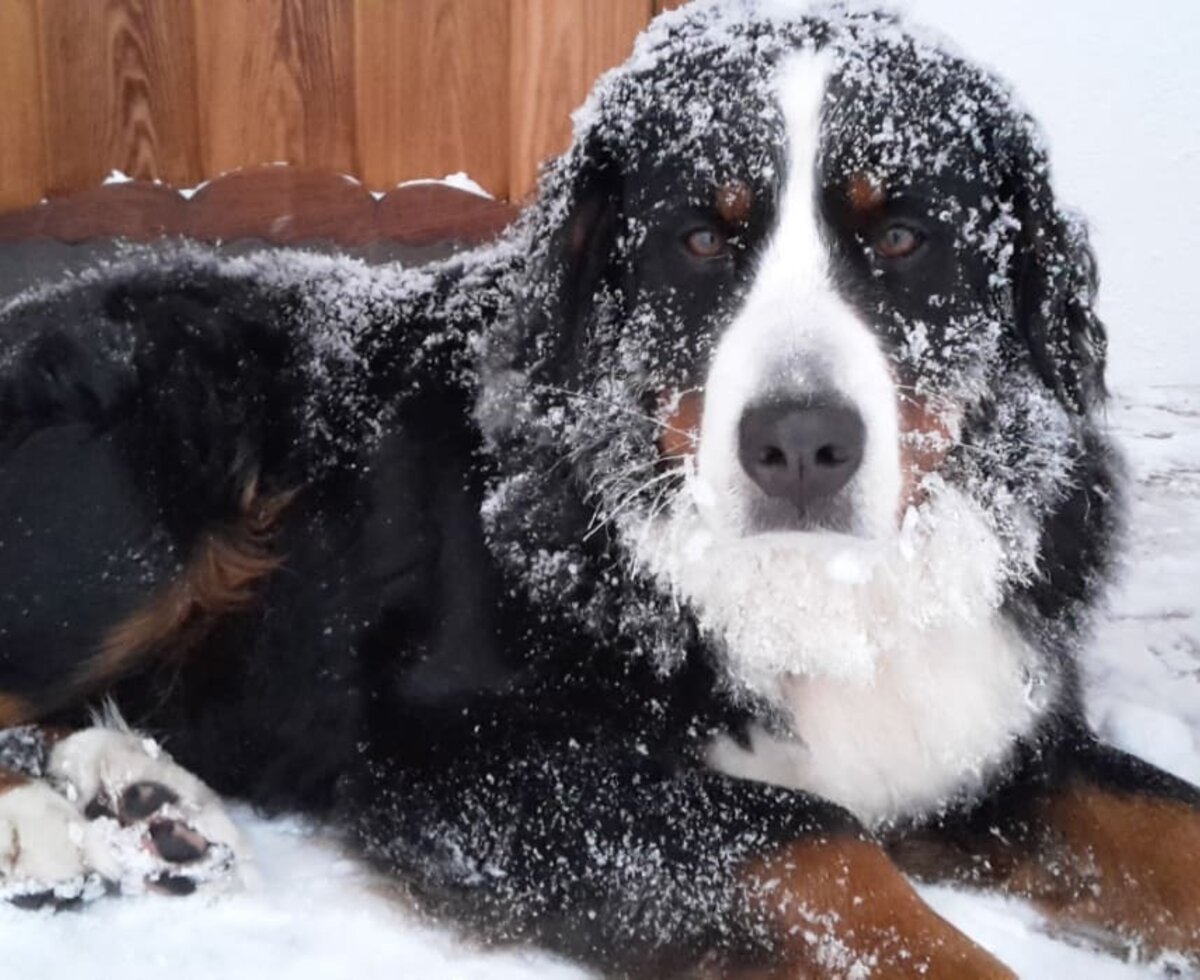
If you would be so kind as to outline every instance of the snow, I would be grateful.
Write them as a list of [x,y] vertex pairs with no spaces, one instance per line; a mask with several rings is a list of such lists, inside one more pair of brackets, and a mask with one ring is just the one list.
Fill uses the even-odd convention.
[[[439,178],[416,179],[395,184],[396,188],[427,185],[441,185],[490,199],[492,195],[477,182],[464,172],[458,171]],[[118,169],[112,169],[101,182],[102,186],[125,184],[134,182],[135,178]],[[217,178],[213,178],[185,188],[176,188],[176,192],[187,201]],[[340,174],[341,179],[356,185],[362,185],[361,179],[349,174]],[[274,161],[259,166],[282,167],[292,166],[288,161]],[[376,200],[383,198],[387,192],[382,190],[371,190],[371,195]],[[224,171],[217,177],[225,177],[238,171]],[[162,186],[162,181],[156,178],[149,182]]]
[[[257,856],[265,883],[257,891],[214,898],[199,894],[185,898],[141,897],[95,903],[84,914],[0,910],[1,977],[23,980],[55,980],[76,975],[103,980],[253,980],[285,971],[290,980],[367,980],[386,977],[436,978],[446,980],[582,980],[590,974],[547,955],[520,949],[489,951],[421,919],[389,886],[342,853],[333,842],[294,818],[266,821],[241,808],[232,812]],[[1129,980],[1159,973],[1048,936],[1038,915],[1024,904],[994,896],[970,896],[940,887],[921,889],[934,908],[1001,955],[1026,980],[1087,976],[1091,980]]]
[[[1200,122],[1194,96],[1200,89],[1200,62],[1192,54],[1200,29],[1200,7],[1184,0],[1145,6],[1078,0],[1011,0],[983,5],[951,0],[906,0],[902,8],[951,35],[960,47],[1006,75],[1047,130],[1059,193],[1089,218],[1103,278],[1099,309],[1111,332],[1111,423],[1128,453],[1135,490],[1128,569],[1085,664],[1091,719],[1108,739],[1186,778],[1200,781],[1200,386],[1195,377],[1200,341],[1196,340],[1192,265],[1200,247],[1200,196],[1190,192],[1190,178],[1200,160]],[[37,980],[77,975],[117,980],[259,977],[285,969],[290,979],[400,976],[452,978],[569,978],[587,975],[544,955],[521,951],[485,951],[427,922],[322,834],[292,819],[268,821],[239,808],[234,814],[258,857],[264,883],[255,891],[226,897],[138,898],[98,903],[82,915],[0,911],[1,976]],[[1132,966],[1076,937],[1053,937],[1041,917],[1021,902],[939,888],[921,889],[934,907],[999,955],[1024,978],[1086,977],[1103,980],[1162,974],[1166,966]]]
[[[663,517],[633,518],[629,535],[638,544],[638,556],[665,589],[693,597],[701,627],[722,638],[731,659],[730,669],[745,686],[760,691],[770,689],[781,675],[792,673],[866,681],[875,677],[883,659],[899,650],[936,647],[935,637],[987,629],[1000,603],[997,570],[1005,558],[977,504],[965,494],[939,480],[930,480],[931,500],[908,511],[900,535],[882,540],[822,532],[717,536],[691,506]],[[801,628],[812,621],[822,623],[820,632]]]
[[445,175],[439,179],[419,179],[407,181],[397,184],[397,188],[427,185],[441,185],[464,191],[479,196],[491,199],[492,195],[477,182],[464,172],[460,171]]
[[387,887],[303,823],[292,819],[265,821],[244,810],[233,811],[263,871],[264,885],[257,891],[213,898],[200,894],[175,900],[147,896],[93,904],[84,914],[24,913],[9,909],[0,910],[0,976],[14,980],[55,980],[74,975],[104,980],[210,980],[263,978],[284,971],[293,980],[368,980],[375,977],[435,977],[450,980],[516,980],[533,976],[556,980],[586,975],[541,955],[520,951],[485,953],[421,921],[387,893]]

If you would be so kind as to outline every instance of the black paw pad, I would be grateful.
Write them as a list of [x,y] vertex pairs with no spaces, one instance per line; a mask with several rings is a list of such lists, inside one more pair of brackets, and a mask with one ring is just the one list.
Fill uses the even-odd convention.
[[55,896],[52,890],[41,891],[12,896],[9,900],[12,905],[23,910],[35,910],[55,905]]
[[87,805],[84,810],[84,817],[90,821],[105,817],[114,819],[117,815],[111,801],[102,790]]
[[155,849],[164,860],[173,863],[187,863],[202,858],[209,849],[209,842],[195,831],[178,821],[166,820],[153,821],[149,829],[150,837]]
[[73,911],[83,906],[83,898],[79,896],[59,896],[52,889],[11,896],[8,901],[14,906],[22,910],[33,911],[48,908],[58,911]]
[[122,824],[128,824],[149,817],[164,806],[178,803],[179,797],[173,790],[159,783],[150,781],[140,781],[132,784],[126,788],[121,797],[119,814]]
[[182,876],[166,874],[161,874],[149,881],[148,886],[151,890],[173,896],[186,896],[194,893],[198,885],[192,880]]

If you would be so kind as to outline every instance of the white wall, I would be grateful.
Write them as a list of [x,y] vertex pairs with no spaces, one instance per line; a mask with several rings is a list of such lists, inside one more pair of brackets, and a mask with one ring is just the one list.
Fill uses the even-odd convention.
[[911,19],[947,34],[963,52],[1006,76],[1046,130],[1060,199],[1087,216],[1098,256],[1101,278],[1100,311],[1109,328],[1111,340],[1110,382],[1117,391],[1134,384],[1200,384],[1200,0],[913,0],[898,0],[897,5]]

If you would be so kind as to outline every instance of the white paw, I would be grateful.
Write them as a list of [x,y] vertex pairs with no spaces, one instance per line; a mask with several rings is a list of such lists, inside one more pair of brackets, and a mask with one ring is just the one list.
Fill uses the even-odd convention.
[[44,780],[26,783],[0,795],[0,895],[25,904],[67,904],[113,891],[131,895],[151,890],[180,895],[198,890],[217,891],[256,882],[257,876],[248,851],[217,797],[206,785],[178,765],[150,739],[108,728],[93,728],[71,735],[52,746],[45,768]]
[[0,899],[28,906],[52,905],[63,906],[89,900],[105,893],[104,875],[95,865],[103,862],[103,854],[87,854],[89,839],[85,818],[45,782],[31,781],[8,789],[0,795]]

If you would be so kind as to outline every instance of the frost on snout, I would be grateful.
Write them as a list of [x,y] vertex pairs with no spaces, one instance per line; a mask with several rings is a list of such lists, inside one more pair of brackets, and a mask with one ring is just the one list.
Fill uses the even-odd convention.
[[[861,413],[833,397],[819,402],[812,400],[779,400],[749,407],[742,415],[738,435],[738,456],[743,470],[765,495],[795,506],[798,517],[844,489],[857,472],[862,462],[867,435]],[[927,479],[936,475],[956,442],[962,414],[950,403],[897,388],[896,396],[899,430],[897,447],[902,486],[895,503],[896,527],[900,525],[908,508],[928,501]],[[699,447],[704,401],[703,389],[663,389],[656,398],[656,447],[661,464],[678,468],[694,467]]]
[[700,424],[703,408],[703,393],[698,389],[683,390],[665,389],[658,395],[657,418],[659,429],[657,447],[662,461],[672,464],[684,464],[694,457],[698,446]]
[[900,393],[899,398],[900,438],[900,453],[903,487],[899,503],[899,518],[911,506],[918,506],[928,499],[926,479],[937,472],[956,443],[961,417],[954,407],[916,394]]

